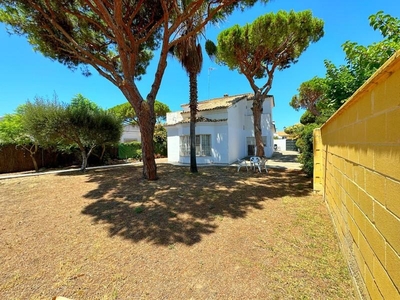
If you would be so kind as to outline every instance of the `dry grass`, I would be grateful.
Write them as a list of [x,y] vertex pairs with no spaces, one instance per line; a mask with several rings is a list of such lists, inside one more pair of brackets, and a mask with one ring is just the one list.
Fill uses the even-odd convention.
[[93,170],[85,174],[73,173],[4,180],[0,181],[0,243],[0,299],[49,299],[58,295],[78,299],[353,299],[354,295],[348,270],[339,249],[331,221],[321,197],[311,193],[310,180],[298,171],[271,171],[269,175],[243,171],[238,173],[235,168],[215,167],[200,168],[200,174],[190,174],[187,167],[159,165],[159,180],[152,183],[141,179],[141,167],[129,166],[111,169]]

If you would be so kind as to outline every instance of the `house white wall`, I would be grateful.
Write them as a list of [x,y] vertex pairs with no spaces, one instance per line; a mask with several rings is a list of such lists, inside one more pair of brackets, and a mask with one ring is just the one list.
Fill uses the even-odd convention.
[[274,144],[278,145],[277,146],[277,151],[286,151],[286,139],[274,139]]
[[246,128],[245,122],[247,117],[246,109],[247,101],[239,101],[232,106],[228,108],[228,121],[229,127],[228,134],[229,144],[228,142],[229,154],[229,163],[231,163],[246,156],[247,156],[246,136],[250,133]]
[[180,111],[176,112],[173,112],[167,113],[166,118],[166,123],[164,124],[175,124],[181,122],[183,119],[182,112]]
[[[268,97],[263,103],[263,111],[261,117],[261,122],[262,136],[266,138],[266,143],[264,149],[265,156],[271,157],[273,153],[273,143],[274,125],[272,119],[272,109],[274,105],[272,97]],[[244,120],[242,124],[244,124],[244,132],[245,136],[244,147],[244,151],[241,157],[248,156],[247,139],[249,137],[255,137],[254,132],[254,120],[252,110],[252,101],[241,101],[244,106],[240,107],[239,113],[244,113]],[[234,117],[233,120],[237,120]]]
[[124,125],[123,128],[123,132],[120,139],[120,142],[124,143],[136,141],[141,142],[141,137],[140,130],[138,126],[128,125]]
[[[204,117],[213,120],[223,120],[225,121],[212,122],[208,121],[196,123],[196,135],[207,134],[211,134],[211,156],[196,156],[197,164],[207,164],[214,163],[229,164],[248,155],[248,147],[247,142],[248,138],[254,138],[254,132],[252,110],[252,101],[244,99],[234,103],[227,108],[214,109],[199,111],[197,117]],[[188,119],[190,113],[186,112],[167,113],[167,133],[168,161],[174,163],[190,163],[190,156],[180,157],[179,152],[180,136],[189,135],[189,123],[177,122],[175,120],[181,120]],[[272,119],[272,109],[274,105],[272,97],[268,97],[263,104],[263,109],[261,125],[262,129],[262,136],[266,137],[266,143],[264,150],[266,156],[271,157],[273,153],[273,144],[274,125]]]
[[[229,163],[228,158],[228,146],[227,141],[228,139],[227,122],[200,122],[196,124],[196,135],[208,134],[211,135],[211,156],[197,156],[196,159],[198,164],[203,164],[218,163],[225,164]],[[167,125],[167,143],[168,161],[174,163],[190,163],[190,156],[179,156],[180,149],[179,146],[180,140],[180,136],[186,135],[190,135],[190,123],[182,123],[172,127]]]
[[170,126],[166,127],[167,131],[167,153],[168,161],[171,162],[179,162],[179,141],[182,130],[181,126],[169,127]]

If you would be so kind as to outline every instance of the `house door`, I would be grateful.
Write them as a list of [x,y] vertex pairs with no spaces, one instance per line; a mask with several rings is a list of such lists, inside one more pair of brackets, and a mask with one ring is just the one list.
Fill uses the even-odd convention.
[[253,137],[248,137],[246,138],[247,150],[247,155],[250,156],[254,156],[256,152],[255,151],[255,138]]
[[248,145],[247,148],[247,155],[250,156],[254,156],[255,154],[255,145]]

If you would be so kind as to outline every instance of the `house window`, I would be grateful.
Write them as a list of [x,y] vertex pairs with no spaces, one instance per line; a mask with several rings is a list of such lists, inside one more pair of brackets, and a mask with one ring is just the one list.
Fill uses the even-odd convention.
[[[211,135],[196,135],[196,156],[211,156]],[[190,156],[190,138],[189,134],[184,136],[180,136],[180,156]]]
[[[255,141],[255,137],[248,137],[246,138],[247,144],[247,145],[251,145],[255,146],[256,142]],[[268,142],[267,136],[262,136],[262,141],[264,145],[264,146],[268,146],[269,143]]]

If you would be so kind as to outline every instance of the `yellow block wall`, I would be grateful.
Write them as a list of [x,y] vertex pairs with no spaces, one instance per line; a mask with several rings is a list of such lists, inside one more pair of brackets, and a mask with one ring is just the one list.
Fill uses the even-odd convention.
[[400,299],[400,98],[400,50],[366,82],[321,128],[314,131],[314,189],[322,192],[337,230],[342,245],[360,293],[361,298],[384,299]]

